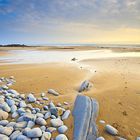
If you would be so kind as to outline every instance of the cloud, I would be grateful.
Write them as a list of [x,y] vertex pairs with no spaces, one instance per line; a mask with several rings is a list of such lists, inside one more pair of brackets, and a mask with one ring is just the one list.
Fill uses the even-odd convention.
[[18,34],[22,33],[24,34],[33,35],[37,34],[48,37],[57,38],[61,38],[66,36],[68,37],[73,35],[81,37],[82,39],[88,36],[93,36],[94,32],[101,34],[100,30],[105,31],[112,31],[118,30],[123,28],[140,29],[140,0],[68,0],[27,0],[13,0],[15,1],[7,0],[0,0],[0,30],[6,33],[13,33]]

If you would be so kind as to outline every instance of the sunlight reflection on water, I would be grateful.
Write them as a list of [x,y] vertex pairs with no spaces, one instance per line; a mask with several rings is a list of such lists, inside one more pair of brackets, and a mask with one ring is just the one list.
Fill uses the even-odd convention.
[[114,52],[110,50],[105,49],[103,50],[97,50],[79,51],[56,51],[52,50],[52,51],[27,50],[9,50],[9,52],[11,55],[4,56],[0,56],[0,61],[5,61],[5,64],[23,64],[40,63],[45,63],[62,62],[67,62],[72,63],[71,59],[74,58],[75,58],[79,61],[86,59],[100,59],[109,58],[126,57],[140,57],[140,52]]

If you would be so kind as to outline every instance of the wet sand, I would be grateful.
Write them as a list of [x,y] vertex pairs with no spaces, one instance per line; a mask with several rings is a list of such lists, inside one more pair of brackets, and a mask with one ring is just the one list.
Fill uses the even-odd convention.
[[[93,87],[89,91],[82,93],[84,94],[97,99],[99,101],[100,109],[99,116],[97,122],[99,129],[100,135],[105,137],[108,140],[114,140],[115,138],[109,135],[104,131],[103,126],[99,122],[99,120],[104,120],[115,127],[119,130],[121,136],[123,136],[129,140],[133,140],[140,135],[140,116],[139,112],[140,108],[139,104],[140,100],[140,85],[139,87],[140,79],[140,58],[112,58],[110,59],[95,59],[85,60],[79,63],[82,64],[89,64],[94,70],[93,74],[89,71],[82,68],[78,67],[73,64],[56,63],[48,64],[36,64],[20,65],[22,64],[14,65],[0,65],[0,77],[5,76],[7,77],[13,75],[17,81],[16,85],[13,86],[13,88],[22,93],[28,93],[33,92],[39,97],[41,92],[45,91],[49,88],[56,89],[61,95],[57,97],[47,94],[50,99],[57,103],[58,102],[62,103],[66,101],[70,103],[70,109],[72,110],[74,103],[75,98],[77,94],[77,90],[79,86],[82,81],[88,79],[93,83]],[[72,140],[73,130],[74,125],[72,115],[66,122],[65,122],[69,129],[67,133],[70,140]]]

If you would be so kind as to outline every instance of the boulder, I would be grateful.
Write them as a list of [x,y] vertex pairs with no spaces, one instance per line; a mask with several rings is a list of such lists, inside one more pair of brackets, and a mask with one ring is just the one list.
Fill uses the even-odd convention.
[[78,95],[75,101],[74,106],[73,114],[74,120],[74,137],[73,135],[74,140],[88,140],[86,139],[95,140],[98,136],[98,129],[96,124],[96,120],[98,115],[99,110],[99,106],[98,102],[94,99],[87,97],[89,96]]

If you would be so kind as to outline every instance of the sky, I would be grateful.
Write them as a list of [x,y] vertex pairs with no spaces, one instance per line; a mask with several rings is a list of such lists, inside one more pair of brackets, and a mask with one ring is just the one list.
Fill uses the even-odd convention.
[[29,44],[64,44],[75,43],[79,44],[86,43],[116,43],[133,44],[140,43],[140,0],[0,0],[0,44],[10,44],[14,43]]

